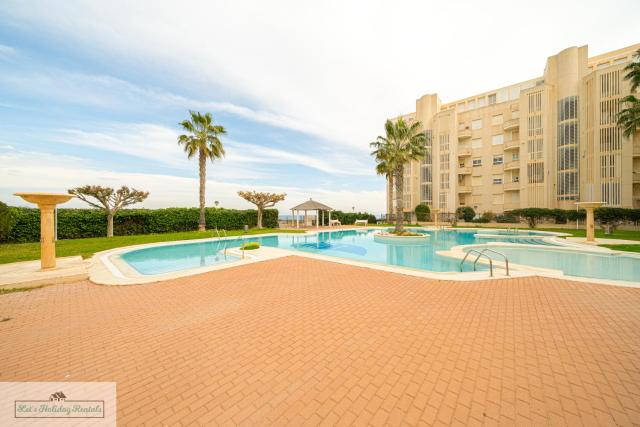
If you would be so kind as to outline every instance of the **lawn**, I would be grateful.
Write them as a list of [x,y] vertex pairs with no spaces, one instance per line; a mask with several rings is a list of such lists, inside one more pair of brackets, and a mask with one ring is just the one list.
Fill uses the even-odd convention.
[[[80,255],[84,258],[88,258],[97,252],[120,247],[140,244],[171,241],[201,239],[214,237],[214,233],[210,230],[205,232],[192,231],[175,233],[117,236],[110,238],[94,238],[61,240],[56,243],[56,256],[61,257]],[[38,259],[40,255],[40,242],[28,243],[0,244],[0,264]],[[276,232],[283,233],[302,233],[302,230],[277,229],[251,229],[246,233],[241,230],[228,231],[228,236],[252,235]]]
[[614,244],[606,244],[602,245],[598,245],[614,250],[621,251],[636,252],[640,252],[640,244],[624,244],[620,245]]

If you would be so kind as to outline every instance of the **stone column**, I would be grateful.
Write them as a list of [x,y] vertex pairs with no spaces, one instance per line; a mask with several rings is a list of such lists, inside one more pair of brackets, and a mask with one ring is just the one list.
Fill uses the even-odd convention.
[[586,238],[587,242],[595,242],[595,235],[594,212],[594,207],[586,207]]
[[55,205],[39,205],[41,218],[41,268],[44,269],[56,268],[56,254],[54,230],[55,224],[55,220],[54,215]]

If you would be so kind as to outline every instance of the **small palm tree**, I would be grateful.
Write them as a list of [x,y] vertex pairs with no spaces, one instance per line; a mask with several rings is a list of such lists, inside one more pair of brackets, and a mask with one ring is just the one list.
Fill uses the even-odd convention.
[[222,158],[225,154],[225,150],[218,136],[226,134],[224,127],[213,123],[213,119],[211,113],[207,113],[203,114],[198,112],[190,111],[191,120],[183,120],[180,124],[188,134],[179,135],[178,144],[182,146],[189,159],[198,154],[199,168],[199,207],[200,211],[199,216],[199,231],[205,231],[206,227],[205,209],[206,164],[208,159],[212,161]]
[[[623,129],[624,137],[631,138],[634,133],[640,129],[640,99],[631,94],[619,100],[625,107],[618,113],[617,120],[617,125]],[[640,86],[640,48],[634,53],[634,60],[623,69],[628,72],[623,79],[630,81],[630,88],[632,93],[637,91]]]
[[376,169],[377,173],[392,177],[396,194],[396,221],[395,230],[398,232],[402,231],[404,169],[405,165],[424,156],[425,152],[426,135],[421,129],[421,123],[417,121],[409,125],[400,117],[395,123],[389,120],[385,124],[386,137],[378,136],[376,140],[369,145],[374,149],[371,154],[375,157],[377,164]]

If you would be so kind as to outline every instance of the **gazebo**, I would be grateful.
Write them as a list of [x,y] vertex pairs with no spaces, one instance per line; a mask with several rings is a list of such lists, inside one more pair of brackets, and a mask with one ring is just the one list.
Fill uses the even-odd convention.
[[301,211],[304,211],[304,224],[307,225],[307,211],[317,211],[316,227],[320,227],[320,223],[324,224],[324,212],[327,211],[328,213],[329,224],[331,224],[331,211],[334,209],[320,202],[314,201],[310,198],[309,200],[301,204],[291,208],[292,214],[295,219],[296,228],[299,228],[299,216]]

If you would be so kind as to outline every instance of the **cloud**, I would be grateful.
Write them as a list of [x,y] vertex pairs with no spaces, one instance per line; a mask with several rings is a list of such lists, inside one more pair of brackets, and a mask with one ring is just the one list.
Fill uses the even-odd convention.
[[0,44],[0,58],[13,56],[16,52],[15,48],[2,44]]
[[[131,172],[120,172],[93,166],[83,158],[74,156],[53,155],[46,153],[10,150],[0,151],[0,162],[3,166],[0,170],[0,199],[11,205],[25,205],[22,201],[11,194],[18,191],[41,191],[62,192],[71,187],[93,183],[115,187],[125,185],[151,192],[150,196],[141,206],[152,208],[175,206],[196,206],[198,198],[198,179],[194,178],[163,174],[151,174]],[[333,190],[329,188],[307,188],[291,185],[271,186],[245,183],[229,180],[224,182],[210,177],[207,181],[207,204],[211,206],[214,200],[219,200],[222,206],[232,208],[248,208],[249,204],[237,196],[237,191],[249,188],[259,191],[280,192],[288,193],[286,201],[276,206],[285,214],[289,208],[311,197],[338,209],[349,210],[355,205],[357,209],[378,213],[384,210],[384,191]],[[80,201],[69,202],[69,207],[85,207]]]

